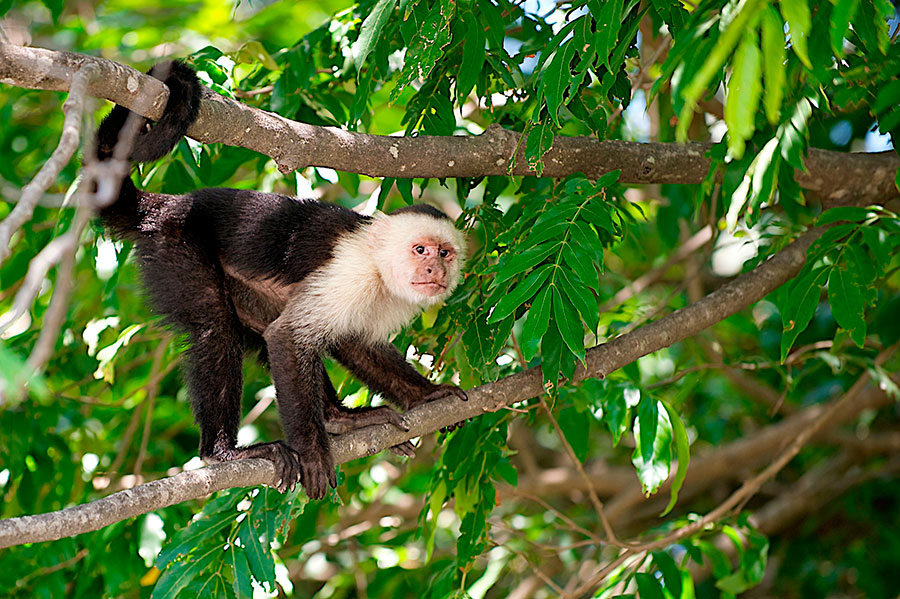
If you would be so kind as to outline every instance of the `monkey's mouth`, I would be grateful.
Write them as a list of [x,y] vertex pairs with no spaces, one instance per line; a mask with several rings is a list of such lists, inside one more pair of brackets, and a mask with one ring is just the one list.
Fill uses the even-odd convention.
[[412,286],[422,293],[429,296],[438,295],[446,290],[446,285],[433,281],[424,281],[422,282],[411,282]]

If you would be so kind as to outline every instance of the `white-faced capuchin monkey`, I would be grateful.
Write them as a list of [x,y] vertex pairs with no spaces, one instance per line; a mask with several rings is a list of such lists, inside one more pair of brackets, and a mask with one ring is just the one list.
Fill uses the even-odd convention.
[[[327,434],[387,422],[408,431],[404,419],[389,407],[349,409],[342,405],[321,361],[326,354],[334,357],[369,387],[403,410],[444,396],[468,397],[456,386],[434,384],[418,373],[388,341],[389,335],[408,323],[422,308],[445,300],[458,284],[465,240],[446,215],[426,204],[402,208],[389,215],[366,217],[339,206],[272,193],[220,188],[203,189],[182,195],[153,194],[139,189],[126,177],[116,202],[101,211],[101,220],[114,236],[133,241],[151,305],[188,338],[185,373],[195,418],[201,430],[200,456],[212,462],[258,457],[274,462],[281,492],[301,482],[310,498],[322,498],[337,482]],[[141,126],[130,157],[133,162],[154,161],[172,150],[198,114],[201,87],[192,68],[178,62],[159,64],[150,73],[165,82],[171,94],[161,120]],[[237,435],[241,414],[242,360],[245,349],[256,349],[269,365],[286,440],[238,448]],[[117,105],[98,128],[97,159],[110,159],[129,111]],[[393,449],[411,455],[413,446],[406,442]]]

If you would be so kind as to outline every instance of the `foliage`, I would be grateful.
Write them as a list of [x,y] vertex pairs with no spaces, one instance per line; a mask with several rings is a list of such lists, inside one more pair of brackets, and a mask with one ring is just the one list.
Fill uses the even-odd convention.
[[[188,57],[211,89],[294,120],[375,134],[474,135],[495,124],[523,133],[523,158],[538,176],[442,180],[378,179],[316,167],[282,176],[272,161],[249,150],[184,141],[172,155],[138,173],[145,188],[177,193],[209,185],[319,196],[347,206],[385,209],[426,200],[457,216],[473,247],[462,286],[439,312],[429,311],[393,341],[402,349],[412,347],[424,372],[469,388],[539,366],[546,395],[474,420],[455,432],[422,439],[418,458],[402,464],[384,455],[342,466],[339,487],[329,502],[264,489],[235,489],[69,539],[3,550],[0,588],[10,597],[248,596],[279,591],[298,596],[507,596],[535,577],[554,594],[731,597],[762,583],[767,564],[789,563],[763,584],[771,595],[821,596],[827,591],[896,597],[896,552],[863,547],[856,528],[872,531],[889,549],[899,525],[896,498],[896,463],[887,452],[856,447],[852,439],[824,439],[802,452],[772,491],[744,507],[763,516],[815,473],[846,464],[823,483],[798,527],[736,513],[688,535],[617,561],[624,548],[609,542],[593,498],[606,502],[617,535],[649,543],[686,530],[781,449],[770,447],[762,462],[750,451],[713,481],[690,481],[687,465],[740,443],[811,405],[832,401],[868,371],[885,390],[896,392],[897,356],[876,364],[875,357],[900,339],[900,224],[894,206],[838,207],[826,211],[795,182],[810,148],[841,150],[896,146],[900,128],[900,50],[894,6],[886,0],[767,0],[510,2],[506,0],[378,0],[278,3],[169,2],[153,7],[125,0],[66,3],[0,2],[8,17],[31,23],[32,45],[90,53],[144,69],[164,54]],[[79,246],[71,304],[51,362],[21,398],[13,395],[44,321],[57,276],[51,272],[30,312],[2,332],[0,372],[7,403],[0,415],[0,515],[7,517],[61,509],[195,463],[197,436],[177,367],[182,346],[143,304],[129,245],[110,242],[96,226]],[[797,277],[747,311],[598,380],[569,382],[590,349],[684,305],[769,257],[809,225],[826,227]],[[554,138],[577,135],[636,141],[713,140],[713,168],[703,185],[626,187],[616,170],[592,181],[579,174],[555,181],[539,176]],[[25,185],[56,146],[62,121],[60,93],[0,87],[0,219],[10,212],[13,189]],[[10,308],[32,259],[72,224],[72,208],[46,206],[14,238],[11,257],[0,266],[0,315]],[[271,401],[268,374],[250,358],[245,367],[245,409]],[[279,437],[276,415],[272,409],[241,427],[241,442]],[[853,421],[859,444],[895,427],[888,416],[869,412]],[[334,363],[328,373],[349,403],[368,402],[368,391]],[[50,192],[61,195],[72,191],[79,165],[73,160]],[[709,225],[715,239],[695,252],[681,253],[682,245]],[[630,283],[649,272],[649,284],[626,292]],[[566,472],[564,489],[551,484],[560,469]]]

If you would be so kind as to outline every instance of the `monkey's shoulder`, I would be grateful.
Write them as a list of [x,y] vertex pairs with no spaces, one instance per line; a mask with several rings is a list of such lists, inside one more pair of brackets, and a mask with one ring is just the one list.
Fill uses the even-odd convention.
[[330,260],[339,239],[346,237],[362,228],[370,219],[344,207],[312,199],[300,199],[282,194],[220,188],[211,188],[193,192],[199,218],[208,222],[217,233],[220,254],[229,265],[251,277],[262,276],[287,284],[300,281]]

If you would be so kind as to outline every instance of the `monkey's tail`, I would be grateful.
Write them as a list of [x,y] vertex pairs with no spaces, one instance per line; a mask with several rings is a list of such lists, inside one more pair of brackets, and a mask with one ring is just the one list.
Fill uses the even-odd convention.
[[[151,122],[140,116],[135,129],[137,133],[133,141],[129,159],[133,163],[149,162],[163,157],[174,148],[197,117],[200,103],[201,85],[194,70],[186,64],[176,61],[166,61],[156,65],[147,73],[164,82],[169,89],[169,98],[163,114],[158,121]],[[118,197],[114,203],[100,211],[104,224],[120,234],[125,234],[139,228],[139,217],[137,213],[138,191],[130,177],[124,177]],[[131,111],[117,104],[101,123],[97,131],[96,148],[97,158],[101,161],[111,158]]]

